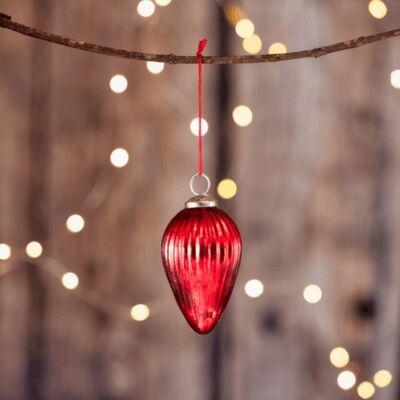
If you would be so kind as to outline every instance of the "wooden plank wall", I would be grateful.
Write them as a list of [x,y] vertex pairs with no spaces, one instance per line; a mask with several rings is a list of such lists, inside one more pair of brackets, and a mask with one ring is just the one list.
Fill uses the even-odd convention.
[[[238,196],[223,204],[236,218],[244,240],[243,261],[237,285],[226,315],[219,327],[221,367],[215,371],[215,333],[201,338],[188,328],[175,304],[160,264],[159,245],[164,227],[190,194],[186,183],[195,170],[195,137],[189,133],[188,124],[196,113],[196,66],[167,66],[161,76],[150,75],[143,64],[99,56],[42,43],[4,31],[0,31],[0,241],[11,244],[14,257],[0,265],[0,285],[0,399],[204,400],[215,396],[215,376],[221,376],[217,399],[252,400],[356,398],[354,391],[345,393],[336,386],[337,370],[329,364],[329,349],[342,344],[349,350],[358,379],[369,379],[377,369],[387,368],[394,372],[395,383],[377,392],[375,399],[385,400],[398,398],[399,274],[398,162],[400,145],[397,133],[399,93],[389,85],[390,70],[399,68],[399,48],[397,39],[325,58],[269,65],[229,66],[232,96],[229,107],[244,103],[253,108],[254,121],[247,129],[230,125],[228,175],[238,183]],[[207,54],[216,54],[218,44],[218,6],[215,2],[176,1],[146,21],[135,14],[136,1],[100,2],[93,0],[60,2],[0,0],[0,10],[13,16],[15,20],[72,37],[119,47],[154,52],[194,53],[199,39],[208,36]],[[306,0],[264,1],[242,0],[239,4],[253,20],[266,48],[273,41],[283,41],[290,50],[309,48],[399,26],[400,6],[390,1],[390,14],[382,21],[373,20],[362,2]],[[206,171],[214,180],[218,168],[217,149],[220,67],[204,66],[205,115],[211,127],[205,139]],[[30,239],[44,241],[44,257],[28,265],[23,259],[23,248]],[[128,167],[118,170],[110,166],[109,153],[116,147],[126,147],[131,155]],[[129,307],[136,303],[149,303],[153,317],[140,324],[129,319]],[[244,296],[243,285],[251,277],[263,280],[266,294],[256,300]],[[81,213],[86,218],[86,228],[75,236],[64,229],[65,218],[72,213]],[[108,89],[109,78],[118,72],[126,75],[130,84],[126,93],[117,96]],[[314,306],[303,301],[302,290],[310,282],[322,286],[323,300]],[[65,269],[79,274],[81,288],[72,293],[62,287],[58,277]],[[39,226],[34,219],[33,195],[43,196]],[[231,29],[232,53],[243,53],[240,41]],[[35,143],[35,128],[40,131],[43,143]]]
[[[236,128],[237,146],[234,176],[240,189],[235,201],[246,248],[240,278],[244,281],[255,276],[264,281],[266,293],[260,301],[245,299],[236,291],[231,310],[236,319],[234,362],[230,372],[233,390],[226,398],[243,399],[355,398],[355,392],[345,393],[336,386],[337,370],[329,365],[329,351],[339,345],[348,348],[358,380],[371,380],[373,373],[382,368],[398,371],[398,317],[399,289],[396,235],[398,221],[393,203],[397,178],[393,175],[397,145],[391,144],[397,137],[398,116],[393,111],[399,95],[389,84],[390,72],[398,66],[395,61],[396,43],[391,42],[317,60],[307,60],[285,64],[237,68],[238,91],[235,103],[246,103],[254,110],[255,120],[249,129]],[[396,5],[389,2],[390,12],[387,19],[378,22],[369,15],[366,5],[355,2],[273,2],[243,1],[242,5],[254,20],[261,37],[269,43],[280,41],[289,44],[289,50],[309,48],[396,26]],[[323,289],[323,300],[312,306],[302,300],[302,290],[308,283],[316,283]],[[397,398],[397,383],[376,393],[376,398]]]

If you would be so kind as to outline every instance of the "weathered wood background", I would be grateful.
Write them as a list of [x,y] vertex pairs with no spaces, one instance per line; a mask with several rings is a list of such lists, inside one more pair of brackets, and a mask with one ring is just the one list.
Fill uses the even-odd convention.
[[[160,262],[160,238],[167,223],[189,195],[187,183],[195,168],[195,139],[187,126],[196,113],[196,66],[167,66],[161,76],[150,75],[143,64],[79,52],[0,31],[0,241],[12,245],[12,258],[0,264],[0,399],[212,400],[280,400],[356,398],[355,391],[342,392],[335,383],[338,370],[329,365],[329,349],[342,344],[349,350],[358,379],[369,379],[378,368],[393,371],[393,384],[376,392],[376,400],[398,399],[400,316],[400,135],[399,93],[389,85],[390,71],[400,67],[400,39],[318,59],[266,65],[205,66],[205,115],[211,126],[205,140],[207,172],[214,180],[229,176],[238,182],[238,196],[222,204],[236,219],[243,235],[244,253],[238,283],[225,316],[215,332],[203,338],[192,332],[177,310]],[[136,15],[136,1],[100,2],[95,0],[56,2],[49,0],[0,0],[0,9],[22,23],[83,40],[152,52],[194,54],[199,38],[208,36],[207,54],[241,54],[241,42],[222,17],[221,7],[215,1],[176,0],[147,20]],[[273,41],[283,41],[292,50],[308,48],[400,26],[400,3],[388,1],[389,15],[382,21],[372,19],[364,1],[279,0],[241,0],[240,5],[253,20],[266,48]],[[233,106],[244,102],[254,111],[254,122],[247,128],[237,128],[229,117]],[[86,228],[75,236],[64,230],[65,217],[76,212],[86,216]],[[126,147],[131,157],[127,167],[120,170],[109,165],[109,153],[116,147]],[[141,302],[150,304],[152,317],[141,324],[129,319],[129,306]],[[265,282],[265,294],[256,300],[244,296],[243,283],[253,277]],[[64,268],[78,273],[82,287],[71,293],[61,286],[59,276]],[[44,257],[28,263],[23,257],[23,248],[32,239],[44,243]],[[317,283],[323,290],[323,300],[314,306],[303,301],[302,290],[308,283]],[[113,95],[107,84],[115,73],[123,73],[130,80],[127,92]]]

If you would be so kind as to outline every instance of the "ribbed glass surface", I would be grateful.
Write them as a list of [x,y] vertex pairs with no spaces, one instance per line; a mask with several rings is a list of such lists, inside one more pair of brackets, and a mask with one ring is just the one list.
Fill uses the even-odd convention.
[[205,334],[212,330],[218,321],[227,304],[235,282],[239,267],[241,255],[241,240],[239,232],[233,220],[223,211],[216,207],[201,207],[181,210],[171,221],[165,231],[162,242],[162,259],[166,273],[177,302],[186,319],[193,329],[199,333]]

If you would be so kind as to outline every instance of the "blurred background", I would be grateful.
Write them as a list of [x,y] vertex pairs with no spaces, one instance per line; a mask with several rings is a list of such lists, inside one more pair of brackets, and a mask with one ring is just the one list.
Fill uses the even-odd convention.
[[[197,113],[196,65],[167,65],[123,60],[70,49],[0,30],[0,399],[203,400],[395,399],[399,398],[400,328],[400,143],[399,128],[400,38],[315,59],[256,65],[204,66],[205,167],[221,206],[235,219],[243,237],[243,259],[235,290],[219,326],[206,337],[193,332],[182,317],[166,280],[160,257],[160,242],[165,227],[191,194],[187,183],[196,170],[196,131],[191,124]],[[392,0],[242,0],[238,1],[154,0],[85,1],[0,0],[0,11],[11,15],[15,21],[73,38],[116,47],[156,53],[196,54],[198,40],[205,36],[209,41],[204,55],[275,53],[306,49],[400,27],[400,2]]]

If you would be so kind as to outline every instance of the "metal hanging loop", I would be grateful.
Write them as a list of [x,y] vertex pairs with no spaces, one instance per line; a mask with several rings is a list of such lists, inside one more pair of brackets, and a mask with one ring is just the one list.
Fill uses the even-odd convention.
[[[191,177],[189,185],[190,189],[194,195],[198,196],[207,195],[208,192],[210,188],[211,184],[209,177],[205,174],[204,173],[200,175],[198,172]],[[207,186],[205,191],[201,192],[197,192],[194,188],[194,182],[196,178],[197,177],[201,177],[205,179]]]

